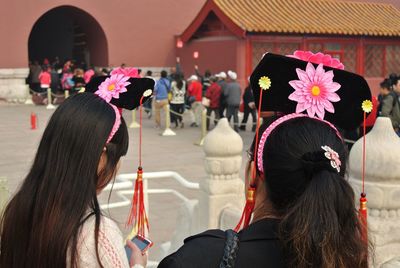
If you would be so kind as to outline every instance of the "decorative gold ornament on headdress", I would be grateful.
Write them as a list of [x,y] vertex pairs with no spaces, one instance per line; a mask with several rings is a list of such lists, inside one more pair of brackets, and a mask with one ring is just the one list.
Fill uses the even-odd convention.
[[369,100],[364,100],[362,103],[362,108],[365,113],[370,113],[372,111],[373,107],[373,105],[371,101]]
[[270,88],[271,86],[271,82],[270,78],[266,76],[262,76],[259,80],[259,85],[261,89],[266,90]]

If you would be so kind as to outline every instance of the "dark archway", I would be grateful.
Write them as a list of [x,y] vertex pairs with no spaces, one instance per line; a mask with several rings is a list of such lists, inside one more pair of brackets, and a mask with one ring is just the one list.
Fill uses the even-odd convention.
[[52,61],[55,57],[59,57],[61,62],[63,62],[68,59],[73,59],[79,62],[84,62],[88,65],[101,66],[108,66],[108,48],[106,36],[102,28],[95,18],[88,13],[78,8],[71,6],[62,6],[51,9],[40,17],[33,26],[29,38],[28,45],[29,61],[37,60],[41,63],[46,58]]

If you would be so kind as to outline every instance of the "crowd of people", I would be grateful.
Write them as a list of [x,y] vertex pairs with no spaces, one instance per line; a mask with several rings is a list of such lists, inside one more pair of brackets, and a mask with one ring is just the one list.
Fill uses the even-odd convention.
[[[168,112],[167,104],[170,108],[170,121],[175,128],[184,128],[183,113],[188,109],[190,116],[190,127],[200,127],[202,110],[207,109],[206,127],[208,131],[212,120],[215,126],[220,118],[226,117],[229,121],[233,120],[234,131],[245,131],[249,115],[252,115],[252,131],[255,132],[256,122],[256,113],[254,100],[249,85],[245,89],[243,95],[235,72],[230,70],[226,72],[222,71],[212,75],[209,70],[204,71],[204,75],[200,74],[198,66],[194,66],[194,73],[185,79],[180,64],[181,59],[177,58],[176,67],[171,68],[169,74],[166,70],[162,70],[156,84],[154,100],[143,104],[149,118],[154,114],[156,128],[161,128],[161,110]],[[83,62],[79,64],[72,60],[66,60],[63,65],[57,57],[51,63],[46,58],[41,65],[37,60],[29,64],[30,72],[27,81],[33,94],[44,97],[49,87],[54,94],[60,94],[68,91],[71,96],[82,90],[92,77],[102,76],[110,74],[110,69],[88,67]],[[243,119],[240,123],[238,116],[240,105],[243,105],[242,109],[244,113]],[[153,71],[147,70],[144,77],[153,78]],[[126,68],[125,64],[121,64],[120,68]],[[141,69],[138,74],[141,75]]]
[[[191,117],[191,127],[198,127],[201,122],[201,114],[204,108],[207,116],[206,125],[207,130],[209,130],[212,117],[215,125],[220,118],[225,117],[230,121],[233,118],[234,131],[245,130],[249,114],[251,114],[253,124],[252,131],[255,131],[256,123],[256,116],[254,100],[250,87],[247,87],[242,102],[242,91],[237,79],[237,74],[233,71],[222,72],[212,75],[210,71],[206,70],[204,75],[200,74],[198,66],[194,67],[195,73],[190,76],[185,81],[180,65],[178,57],[176,67],[172,68],[169,75],[165,70],[161,71],[161,78],[156,82],[154,107],[155,109],[155,118],[156,128],[161,128],[160,113],[162,109],[166,110],[168,103],[171,109],[171,122],[176,128],[184,126],[182,115],[185,109],[189,109]],[[243,103],[244,115],[242,122],[240,124],[238,114],[241,103]]]
[[[49,87],[51,90],[52,94],[59,95],[64,95],[66,91],[69,95],[73,95],[84,90],[85,86],[93,77],[110,75],[111,69],[107,68],[96,68],[89,66],[84,62],[79,62],[75,60],[66,60],[63,64],[57,56],[51,63],[46,57],[41,64],[36,60],[29,63],[29,74],[26,80],[26,84],[28,84],[35,103],[40,104],[46,103],[47,99],[46,94]],[[125,64],[121,64],[121,68],[125,68]]]

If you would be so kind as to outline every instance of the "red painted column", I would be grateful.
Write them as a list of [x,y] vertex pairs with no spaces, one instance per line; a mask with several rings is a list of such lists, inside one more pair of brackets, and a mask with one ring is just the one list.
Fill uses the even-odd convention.
[[357,72],[358,74],[363,76],[365,72],[364,67],[364,63],[365,47],[364,38],[361,37],[358,42],[357,47],[357,68],[356,66]]
[[252,42],[250,38],[248,37],[246,37],[246,43],[245,64],[246,62],[245,71],[245,76],[246,78],[250,76],[252,72]]

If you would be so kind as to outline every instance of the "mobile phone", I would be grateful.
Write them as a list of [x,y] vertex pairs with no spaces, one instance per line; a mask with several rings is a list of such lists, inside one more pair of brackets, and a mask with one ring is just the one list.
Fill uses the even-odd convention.
[[[141,251],[143,255],[153,244],[153,242],[146,238],[139,235],[137,235],[130,240],[141,250]],[[129,260],[130,260],[132,252],[131,248],[129,246],[125,245],[125,249],[128,259]]]

